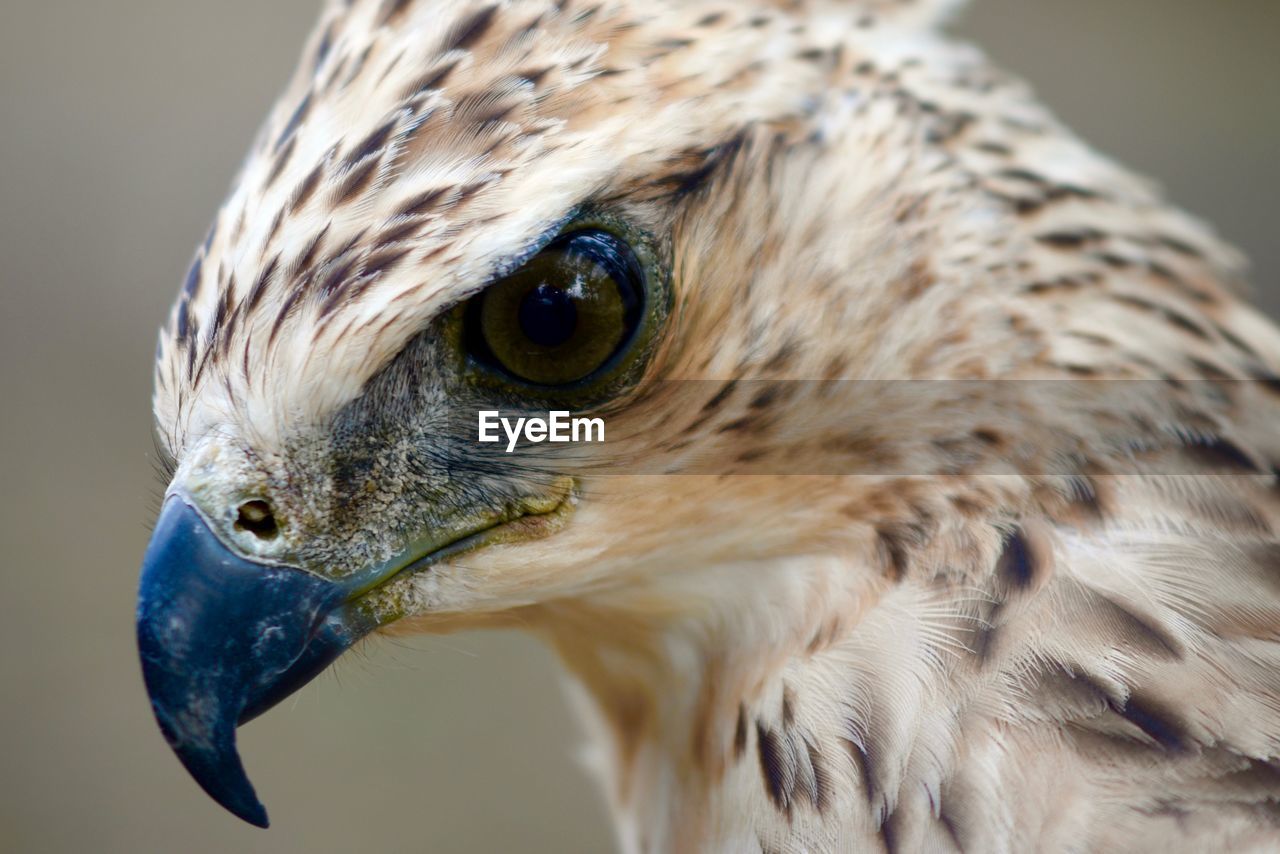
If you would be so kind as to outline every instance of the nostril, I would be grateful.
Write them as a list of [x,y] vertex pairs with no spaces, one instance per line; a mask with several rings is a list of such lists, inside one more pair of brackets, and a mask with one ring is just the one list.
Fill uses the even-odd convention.
[[261,539],[267,540],[274,539],[279,533],[277,522],[270,504],[262,500],[252,500],[246,502],[239,507],[238,514],[235,524],[236,529],[248,531]]

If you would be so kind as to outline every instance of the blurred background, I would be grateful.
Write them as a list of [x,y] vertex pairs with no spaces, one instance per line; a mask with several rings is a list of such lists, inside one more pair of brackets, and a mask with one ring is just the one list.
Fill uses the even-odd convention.
[[[592,852],[613,850],[603,802],[576,764],[576,734],[550,653],[520,636],[488,635],[374,644],[241,733],[244,757],[275,826],[265,833],[238,822],[201,793],[167,750],[152,720],[135,660],[132,619],[136,572],[160,484],[151,471],[149,399],[154,336],[189,260],[269,104],[291,70],[320,0],[78,0],[4,0],[0,10],[0,540],[5,555],[0,596],[0,852],[281,851]],[[1253,258],[1258,300],[1274,314],[1280,307],[1280,164],[1280,4],[1272,0],[978,0],[958,28],[1035,84],[1046,101],[1090,141],[1162,182],[1177,202],[1211,221]]]

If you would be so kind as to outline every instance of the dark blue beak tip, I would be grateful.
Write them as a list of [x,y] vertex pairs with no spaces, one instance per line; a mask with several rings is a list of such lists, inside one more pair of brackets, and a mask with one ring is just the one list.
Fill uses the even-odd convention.
[[256,827],[263,829],[269,828],[270,822],[264,805],[254,797],[252,803],[232,804],[225,802],[219,802],[233,814],[244,821]]
[[249,823],[266,829],[269,819],[243,768],[236,746],[235,727],[302,687],[373,626],[343,606],[345,596],[342,586],[300,570],[254,562],[239,556],[221,542],[193,507],[176,495],[166,500],[143,562],[137,613],[137,636],[143,674],[158,724],[176,755],[202,788],[222,806]]
[[[153,710],[167,743],[193,778],[212,799],[236,816],[249,823],[264,828],[268,826],[267,814],[246,774],[235,746],[234,727],[222,722],[214,729],[204,726],[176,727],[166,708],[153,702]],[[211,739],[210,743],[196,744],[190,740],[193,733],[207,734]]]
[[233,759],[234,767],[218,769],[212,773],[202,773],[200,767],[195,767],[179,754],[188,770],[211,798],[235,816],[260,828],[268,828],[269,822],[265,807],[258,798],[232,746],[229,754]]
[[242,784],[233,783],[224,787],[219,791],[205,790],[214,800],[234,815],[248,823],[264,829],[270,825],[265,807],[257,797],[251,784],[241,769],[240,776]]

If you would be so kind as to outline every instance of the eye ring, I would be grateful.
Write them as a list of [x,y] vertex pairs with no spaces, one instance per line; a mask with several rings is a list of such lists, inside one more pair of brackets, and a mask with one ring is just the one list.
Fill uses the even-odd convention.
[[583,387],[610,373],[634,348],[651,310],[650,277],[635,249],[613,231],[596,227],[582,227],[560,234],[516,270],[498,280],[468,302],[463,309],[463,345],[472,361],[523,386],[551,390]]

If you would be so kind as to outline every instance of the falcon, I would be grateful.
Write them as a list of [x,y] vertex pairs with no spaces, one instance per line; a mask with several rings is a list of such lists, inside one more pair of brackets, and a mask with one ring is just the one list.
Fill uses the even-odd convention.
[[[161,731],[196,782],[229,811],[260,827],[268,821],[235,750],[235,729],[307,683],[355,643],[379,633],[518,626],[551,644],[576,687],[624,852],[1237,850],[1280,847],[1280,490],[1280,333],[1244,300],[1241,256],[1145,182],[1075,138],[1017,81],[941,29],[952,4],[935,0],[332,0],[197,255],[158,344],[154,402],[159,444],[171,477],[143,564],[136,620],[143,675]],[[547,425],[565,417],[599,425],[600,441],[546,442]],[[516,426],[517,441],[480,442],[483,416]]]

